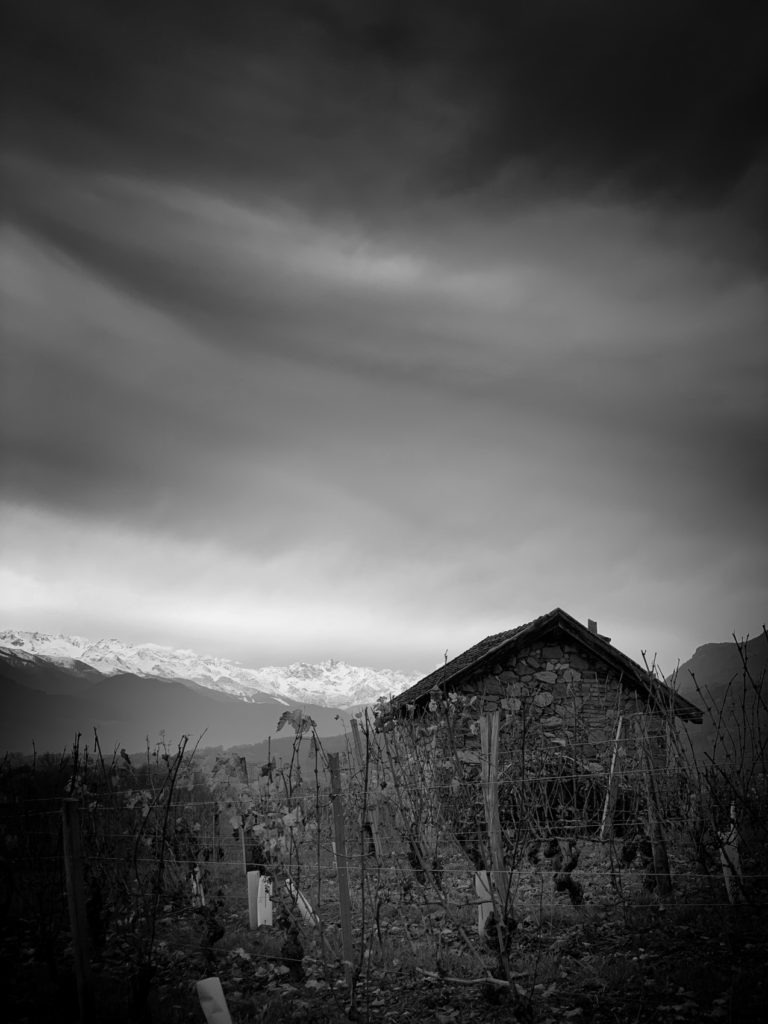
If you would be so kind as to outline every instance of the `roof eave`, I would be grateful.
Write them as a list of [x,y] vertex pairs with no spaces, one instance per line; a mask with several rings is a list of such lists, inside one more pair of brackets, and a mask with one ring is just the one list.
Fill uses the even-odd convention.
[[672,710],[675,716],[682,720],[700,724],[703,718],[701,710],[654,677],[645,669],[620,651],[600,635],[589,631],[579,622],[560,608],[556,608],[526,624],[495,646],[486,651],[473,661],[447,674],[426,690],[419,690],[414,696],[408,696],[434,673],[430,673],[408,690],[393,699],[394,708],[403,708],[407,705],[425,703],[433,689],[445,689],[449,683],[466,678],[497,657],[502,652],[517,645],[533,634],[546,630],[557,624],[576,641],[592,649],[594,653],[619,670],[629,685],[639,690],[648,698],[659,694],[661,689],[672,697]]
[[440,671],[436,669],[401,694],[395,697],[392,703],[397,707],[411,703],[423,703],[434,689],[443,689],[452,681],[465,678],[496,657],[504,650],[542,628],[548,627],[558,616],[564,614],[561,609],[557,608],[509,632],[513,634],[483,653],[473,661],[453,670],[427,689],[421,689],[423,682]]

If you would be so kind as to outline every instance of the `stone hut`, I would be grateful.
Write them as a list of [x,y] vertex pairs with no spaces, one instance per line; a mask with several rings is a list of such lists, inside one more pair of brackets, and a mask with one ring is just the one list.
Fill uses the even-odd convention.
[[597,629],[596,623],[582,624],[558,607],[528,623],[486,638],[422,679],[391,701],[392,716],[418,718],[439,707],[459,707],[450,743],[458,767],[463,764],[465,781],[480,763],[479,716],[500,711],[499,779],[515,814],[534,813],[551,821],[571,820],[582,831],[605,830],[607,818],[612,818],[618,791],[637,792],[639,801],[648,797],[649,773],[658,777],[662,789],[669,761],[676,721],[701,722],[702,712],[616,648]]
[[599,633],[594,621],[585,626],[558,607],[530,622],[486,638],[420,680],[392,700],[392,708],[402,712],[410,705],[423,709],[434,691],[480,695],[484,712],[512,706],[508,702],[532,697],[548,730],[570,738],[587,753],[610,738],[606,732],[621,713],[632,714],[639,711],[699,723],[703,712],[613,646],[609,638]]

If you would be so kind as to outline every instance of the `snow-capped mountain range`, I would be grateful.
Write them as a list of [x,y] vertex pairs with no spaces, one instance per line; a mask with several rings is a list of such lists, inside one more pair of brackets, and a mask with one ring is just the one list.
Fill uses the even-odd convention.
[[238,662],[220,658],[202,656],[191,650],[179,650],[154,644],[135,645],[115,639],[90,640],[83,637],[11,630],[0,631],[0,650],[5,649],[22,658],[24,654],[47,658],[65,669],[86,665],[109,677],[124,672],[142,676],[189,680],[207,688],[247,699],[256,693],[265,693],[285,701],[345,709],[374,702],[378,697],[396,694],[410,686],[420,678],[420,674],[352,666],[342,661],[331,660],[318,664],[295,663],[284,667],[247,668]]

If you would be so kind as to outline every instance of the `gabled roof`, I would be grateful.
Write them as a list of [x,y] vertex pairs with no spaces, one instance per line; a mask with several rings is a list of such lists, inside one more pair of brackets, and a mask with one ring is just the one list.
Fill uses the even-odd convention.
[[473,673],[497,661],[502,654],[507,657],[520,647],[557,628],[583,647],[587,648],[618,671],[623,684],[637,691],[646,698],[672,708],[676,717],[699,724],[702,720],[702,711],[610,644],[607,639],[593,632],[558,607],[530,622],[500,633],[489,636],[426,676],[411,687],[393,699],[392,706],[399,711],[407,704],[424,702],[430,692],[436,689],[448,690],[457,686]]

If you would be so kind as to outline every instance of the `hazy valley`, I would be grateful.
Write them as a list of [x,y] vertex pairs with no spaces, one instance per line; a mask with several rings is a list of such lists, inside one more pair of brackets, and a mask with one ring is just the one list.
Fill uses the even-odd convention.
[[144,749],[147,737],[156,742],[162,731],[172,743],[183,733],[195,740],[204,733],[204,746],[229,746],[258,743],[274,733],[280,714],[288,707],[300,707],[316,721],[320,735],[329,736],[342,732],[345,720],[357,709],[408,687],[419,675],[351,666],[341,661],[250,669],[232,661],[202,657],[191,651],[178,651],[155,645],[132,645],[114,639],[96,641],[32,632],[0,631],[0,749],[21,752],[65,749],[79,731],[88,742],[96,728],[103,747],[118,745],[133,751]]

